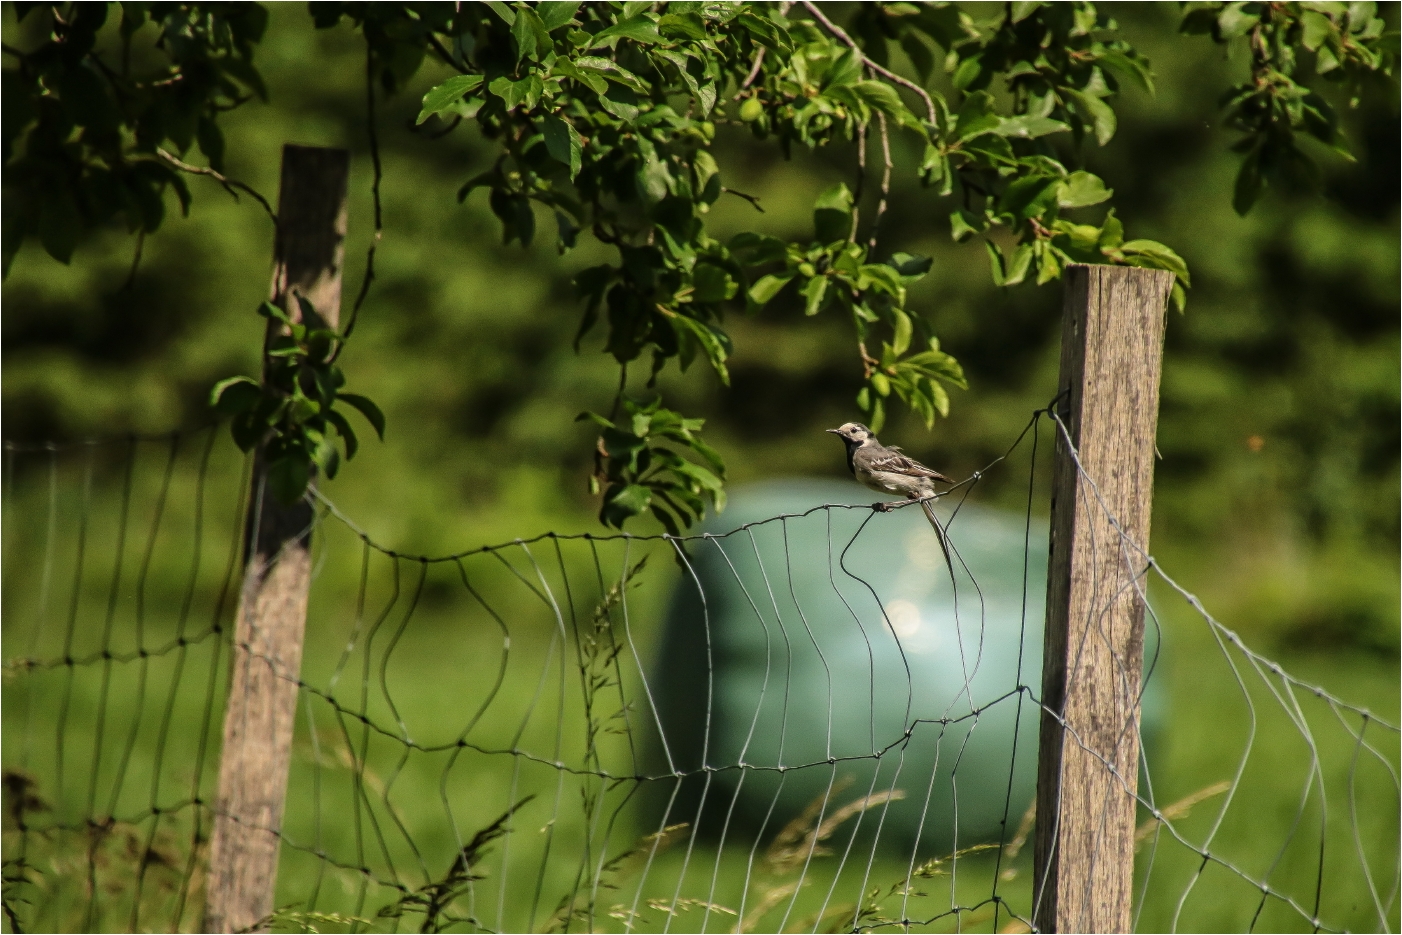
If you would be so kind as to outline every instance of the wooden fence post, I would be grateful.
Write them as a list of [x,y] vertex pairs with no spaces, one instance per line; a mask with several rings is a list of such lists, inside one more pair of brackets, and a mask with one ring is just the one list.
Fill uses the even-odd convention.
[[[307,502],[286,506],[265,490],[263,461],[256,457],[245,535],[245,571],[235,628],[230,688],[224,719],[218,793],[207,883],[205,931],[230,932],[253,929],[273,911],[282,816],[288,778],[310,577],[309,534],[313,513]],[[332,328],[338,325],[346,228],[349,155],[346,150],[285,145],[283,149],[271,299],[295,318],[300,314],[292,293],[306,297]],[[270,320],[267,338],[274,337],[276,322]]]
[[1144,608],[1141,597],[1148,547],[1165,308],[1174,277],[1170,272],[1117,266],[1081,265],[1066,268],[1063,334],[1057,411],[1079,456],[1081,471],[1058,428],[1054,471],[1039,754],[1033,924],[1039,932],[1129,932],[1131,927]]

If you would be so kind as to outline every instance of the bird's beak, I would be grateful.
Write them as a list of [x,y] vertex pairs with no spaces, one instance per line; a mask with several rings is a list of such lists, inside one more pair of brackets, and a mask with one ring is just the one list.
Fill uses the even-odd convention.
[[840,430],[835,428],[825,429],[825,432],[836,434],[841,434]]

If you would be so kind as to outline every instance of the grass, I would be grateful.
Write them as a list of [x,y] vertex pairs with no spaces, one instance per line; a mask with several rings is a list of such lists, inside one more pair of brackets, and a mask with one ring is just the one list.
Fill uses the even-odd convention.
[[[689,833],[693,814],[663,813],[675,782],[655,776],[643,690],[677,565],[656,545],[636,578],[619,583],[647,550],[643,543],[546,540],[434,564],[369,550],[335,519],[319,538],[277,892],[277,930],[401,929],[596,930],[840,930],[909,918],[923,931],[1003,930],[1031,912],[1030,846],[986,849],[969,840],[956,858],[928,839],[915,856],[870,844],[895,795],[890,787],[844,786],[841,764],[811,767],[833,791],[807,814],[778,814],[761,830],[737,820],[725,835]],[[147,445],[128,476],[122,457],[33,458],[11,475],[6,509],[4,722],[6,902],[26,930],[198,929],[227,661],[228,575],[242,463],[217,440],[198,509],[199,443],[178,451],[165,489],[165,449]],[[1149,762],[1153,801],[1171,818],[1172,831],[1141,809],[1139,930],[1308,930],[1316,910],[1325,929],[1397,928],[1397,733],[1370,725],[1358,741],[1364,718],[1290,682],[1217,637],[1192,607],[1165,588],[1153,594],[1164,631],[1168,725]],[[1397,723],[1396,666],[1374,655],[1313,652],[1282,659],[1285,669]],[[917,800],[925,791],[910,775],[894,791]]]

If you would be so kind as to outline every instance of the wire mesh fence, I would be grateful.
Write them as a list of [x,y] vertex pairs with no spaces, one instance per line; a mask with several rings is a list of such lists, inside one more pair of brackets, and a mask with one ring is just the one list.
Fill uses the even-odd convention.
[[[299,713],[281,842],[274,930],[371,931],[1028,931],[1035,901],[1031,856],[1047,532],[1037,483],[1056,423],[1039,412],[1003,458],[940,500],[941,537],[915,508],[880,514],[854,496],[814,484],[755,490],[691,537],[547,534],[448,555],[413,555],[380,546],[327,499],[318,498],[309,622],[301,671],[279,673],[299,687]],[[215,428],[162,438],[4,449],[4,910],[11,931],[200,930],[249,467]],[[1136,862],[1136,925],[1143,930],[1396,930],[1398,923],[1398,726],[1292,674],[1247,646],[1150,558],[1117,542],[1148,602]],[[1025,471],[1026,507],[1014,515],[982,508],[970,494],[991,471]]]

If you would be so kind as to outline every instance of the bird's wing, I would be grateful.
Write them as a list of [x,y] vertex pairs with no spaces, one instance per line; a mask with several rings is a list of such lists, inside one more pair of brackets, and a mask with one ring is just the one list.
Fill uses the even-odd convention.
[[869,470],[880,472],[900,474],[915,477],[927,477],[947,483],[953,483],[953,481],[936,471],[893,449],[883,447],[878,449],[868,449],[858,452],[865,462]]

